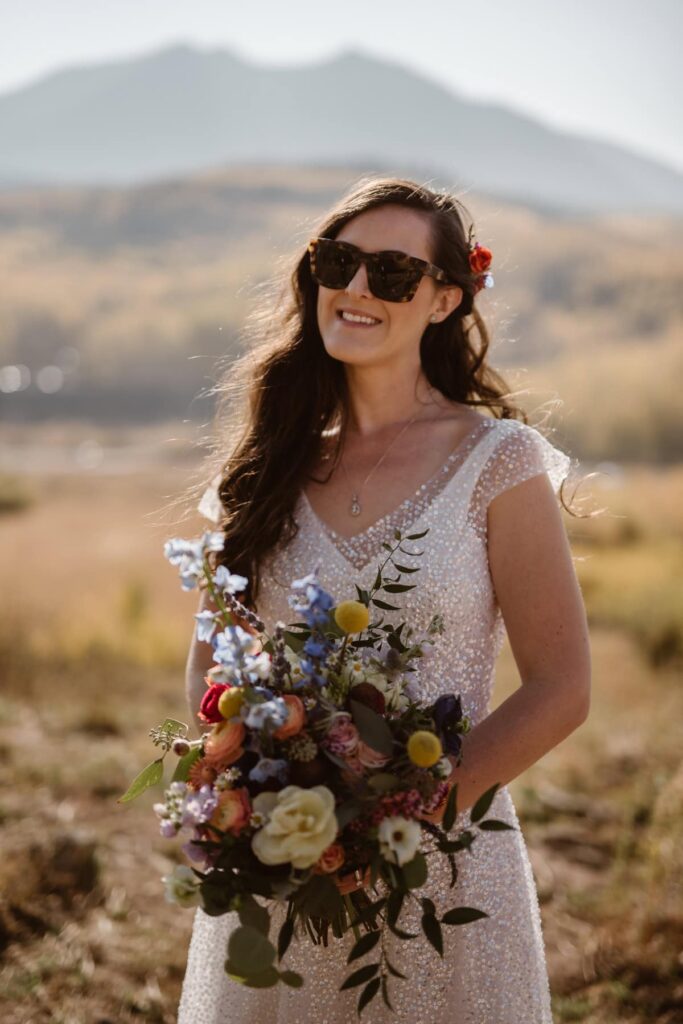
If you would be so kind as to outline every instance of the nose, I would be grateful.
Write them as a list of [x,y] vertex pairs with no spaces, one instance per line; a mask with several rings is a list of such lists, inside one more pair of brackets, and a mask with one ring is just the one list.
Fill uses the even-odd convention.
[[367,275],[367,268],[365,262],[361,261],[360,266],[353,277],[344,290],[348,293],[355,294],[371,295]]

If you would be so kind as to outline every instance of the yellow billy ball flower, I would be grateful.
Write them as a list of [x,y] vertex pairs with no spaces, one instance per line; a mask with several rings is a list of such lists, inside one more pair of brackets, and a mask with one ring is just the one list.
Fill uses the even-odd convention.
[[407,750],[410,760],[419,767],[430,767],[435,764],[441,759],[443,751],[441,741],[433,732],[425,730],[418,730],[411,735],[407,744]]
[[337,624],[346,634],[362,632],[369,625],[369,610],[363,603],[351,600],[346,600],[337,605],[334,614],[335,620]]
[[228,719],[238,714],[242,703],[244,699],[244,694],[242,688],[238,686],[232,686],[221,693],[217,707],[220,714],[226,719]]

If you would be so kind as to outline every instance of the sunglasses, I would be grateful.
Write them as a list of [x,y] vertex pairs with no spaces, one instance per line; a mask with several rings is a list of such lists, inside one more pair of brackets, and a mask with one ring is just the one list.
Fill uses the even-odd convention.
[[423,274],[440,281],[451,284],[445,272],[429,262],[398,251],[387,250],[376,253],[367,253],[350,243],[328,238],[314,238],[309,243],[310,265],[312,277],[322,286],[333,289],[344,289],[355,275],[362,262],[366,264],[369,288],[375,297],[389,302],[408,302],[414,297]]

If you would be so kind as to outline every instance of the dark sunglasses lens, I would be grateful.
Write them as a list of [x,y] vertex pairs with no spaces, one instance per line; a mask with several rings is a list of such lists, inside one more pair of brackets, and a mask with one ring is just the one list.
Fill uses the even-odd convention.
[[348,250],[336,245],[334,241],[324,240],[318,240],[315,247],[314,260],[314,276],[319,283],[328,288],[344,288],[352,278],[357,268],[357,261]]
[[377,297],[390,301],[398,301],[408,295],[420,278],[420,273],[412,268],[408,268],[400,260],[385,256],[380,262],[370,269],[369,276],[370,288]]

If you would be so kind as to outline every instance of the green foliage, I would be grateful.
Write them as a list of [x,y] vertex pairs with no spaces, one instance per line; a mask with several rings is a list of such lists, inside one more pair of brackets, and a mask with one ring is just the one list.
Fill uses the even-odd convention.
[[138,797],[150,787],[159,783],[163,776],[163,756],[156,759],[145,767],[135,778],[124,795],[118,798],[117,803],[123,803],[130,802]]

